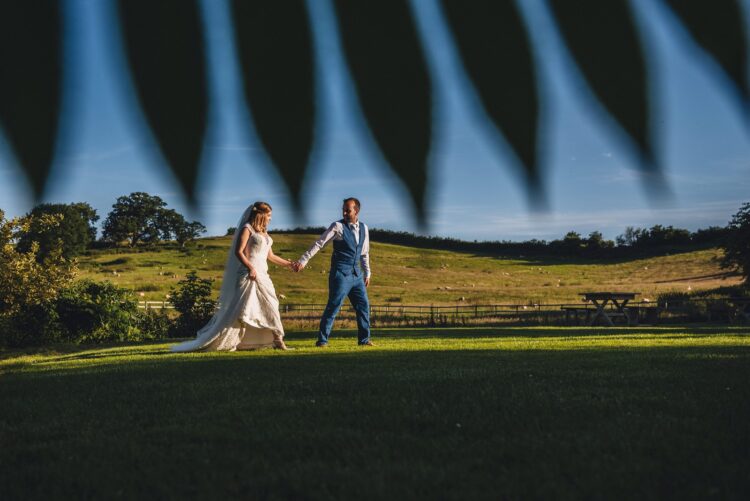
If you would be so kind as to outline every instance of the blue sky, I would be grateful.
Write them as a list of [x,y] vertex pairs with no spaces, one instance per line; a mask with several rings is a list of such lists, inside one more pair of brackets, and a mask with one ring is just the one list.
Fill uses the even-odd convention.
[[[673,195],[668,201],[648,198],[633,159],[582,92],[546,13],[543,0],[523,0],[523,11],[532,31],[545,84],[544,149],[548,211],[532,211],[512,158],[485,127],[434,0],[412,1],[426,45],[434,81],[435,137],[431,159],[428,233],[467,239],[496,240],[553,239],[572,229],[585,235],[597,229],[612,239],[628,226],[671,225],[691,229],[725,224],[742,203],[750,200],[750,137],[743,116],[725,89],[723,79],[692,51],[678,25],[652,0],[636,0],[648,45],[649,60],[657,76],[659,151]],[[87,201],[105,218],[117,196],[140,190],[161,196],[173,208],[205,223],[211,234],[222,234],[253,200],[266,200],[274,206],[275,227],[323,226],[340,216],[340,199],[355,195],[363,201],[362,219],[372,227],[417,231],[402,185],[380,161],[363,129],[337,43],[329,0],[309,0],[323,80],[317,141],[305,187],[305,210],[301,220],[292,217],[288,195],[254,136],[251,119],[242,97],[235,65],[226,0],[203,0],[214,95],[218,96],[203,161],[198,211],[190,213],[169,172],[148,154],[150,141],[133,109],[130,84],[124,71],[110,3],[93,0],[68,0],[70,93],[65,131],[46,202]],[[0,206],[9,216],[22,215],[34,204],[27,185],[7,149],[0,146]]]

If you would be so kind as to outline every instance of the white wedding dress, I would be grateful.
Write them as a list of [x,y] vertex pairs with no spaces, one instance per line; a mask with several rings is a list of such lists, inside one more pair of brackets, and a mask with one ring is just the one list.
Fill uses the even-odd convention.
[[[196,339],[181,343],[170,348],[173,352],[202,351],[231,351],[247,349],[255,349],[273,346],[274,332],[283,338],[284,334],[279,312],[279,305],[274,286],[268,273],[267,257],[274,241],[267,233],[259,233],[253,230],[248,223],[237,229],[228,260],[219,301],[219,307],[213,318],[199,331]],[[234,253],[238,235],[244,227],[251,229],[251,234],[244,251],[256,273],[256,277],[253,281],[248,277],[246,268],[240,265]]]

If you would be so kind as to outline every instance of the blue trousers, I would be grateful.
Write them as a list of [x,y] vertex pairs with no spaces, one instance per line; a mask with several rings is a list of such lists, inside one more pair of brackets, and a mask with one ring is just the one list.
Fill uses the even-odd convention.
[[327,344],[336,315],[339,311],[345,297],[348,297],[355,310],[358,330],[358,340],[359,344],[367,343],[370,339],[369,301],[363,277],[352,274],[346,275],[339,271],[332,270],[329,276],[329,295],[327,304],[321,319],[317,344]]

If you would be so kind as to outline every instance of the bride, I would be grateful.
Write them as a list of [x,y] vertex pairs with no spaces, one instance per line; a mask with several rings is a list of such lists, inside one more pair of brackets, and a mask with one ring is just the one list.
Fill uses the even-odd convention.
[[209,322],[198,331],[197,338],[172,346],[171,351],[176,352],[256,349],[270,346],[284,350],[288,349],[283,341],[284,333],[279,314],[279,305],[273,284],[268,273],[268,261],[292,269],[292,262],[274,255],[272,248],[273,241],[266,231],[271,218],[272,208],[267,202],[256,202],[245,210],[237,226],[226,264],[217,310]]

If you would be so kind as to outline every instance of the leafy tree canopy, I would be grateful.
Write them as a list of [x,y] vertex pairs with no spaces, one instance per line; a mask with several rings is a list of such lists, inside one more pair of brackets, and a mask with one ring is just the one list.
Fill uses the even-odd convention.
[[161,209],[159,216],[159,224],[162,234],[163,240],[175,240],[181,247],[185,247],[186,243],[193,241],[206,231],[205,225],[197,221],[188,222],[183,216],[172,209]]
[[176,240],[183,247],[206,231],[205,225],[197,221],[188,222],[183,216],[173,209],[166,208],[167,204],[160,197],[141,192],[134,192],[129,195],[119,197],[105,220],[103,227],[103,240],[116,244],[126,240],[130,246],[135,246],[139,243],[153,243],[163,240]]
[[109,213],[103,224],[103,240],[114,243],[118,243],[127,240],[130,246],[134,246],[141,242],[152,243],[160,240],[162,234],[161,227],[161,212],[167,204],[160,197],[150,195],[144,192],[134,192],[129,195],[119,197],[113,206],[113,210]]
[[[28,252],[31,248],[33,243],[37,242],[39,246],[37,257],[42,260],[57,248],[67,260],[80,254],[96,239],[97,230],[95,224],[99,219],[95,209],[85,202],[70,204],[41,204],[34,207],[26,216],[28,223],[23,231],[19,232],[17,245],[20,252]],[[44,215],[60,215],[59,224],[49,225],[46,220],[40,217]]]
[[745,283],[748,284],[750,277],[750,203],[744,203],[728,224],[728,235],[724,244],[725,255],[722,262],[722,267],[733,269],[738,269],[745,279]]
[[[40,248],[38,243],[32,242],[29,251],[22,251],[13,243],[21,235],[27,233],[32,221],[28,217],[5,220],[4,211],[0,210],[0,314],[16,312],[27,305],[44,302],[56,297],[57,292],[71,281],[75,272],[75,265],[64,258],[60,249],[52,249],[44,258],[40,258]],[[43,231],[48,228],[51,232],[62,222],[61,215],[42,214],[34,223]]]

